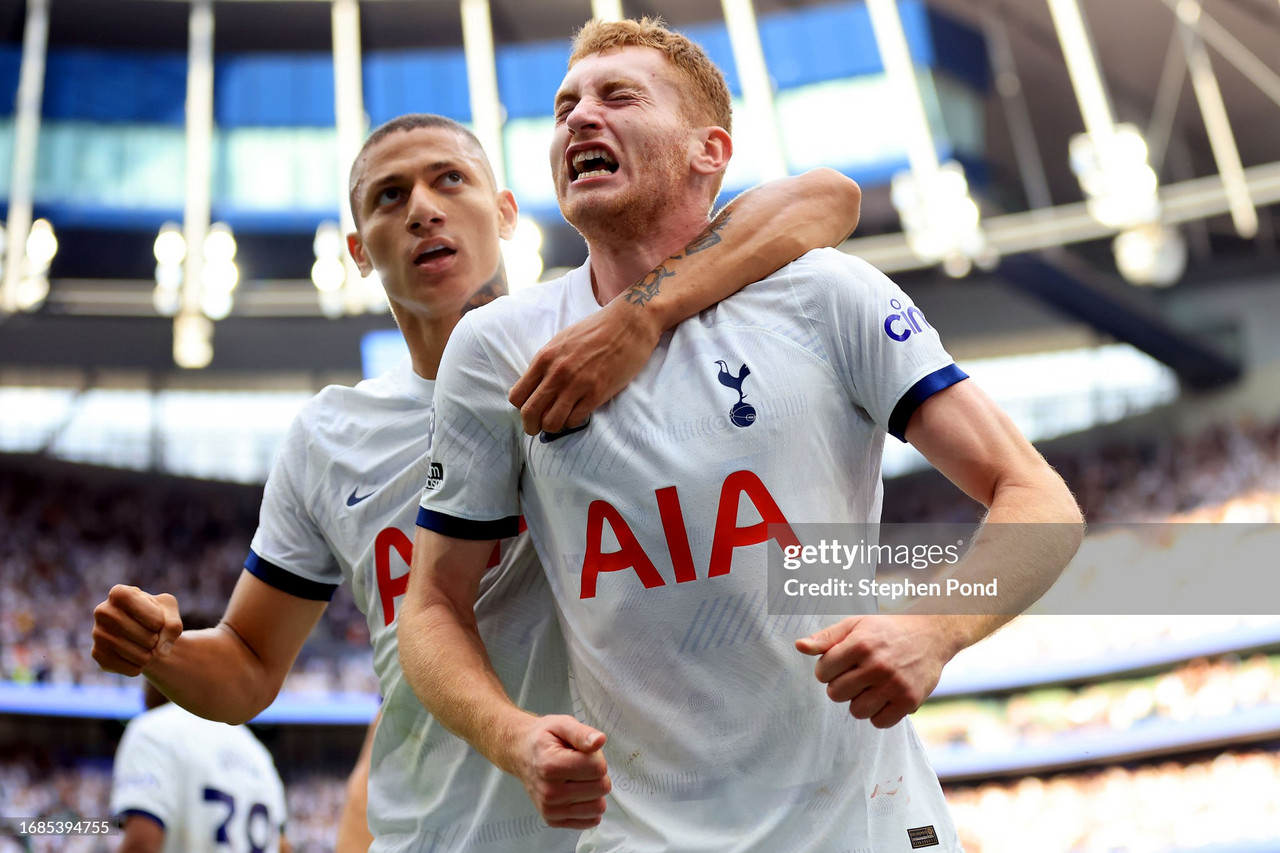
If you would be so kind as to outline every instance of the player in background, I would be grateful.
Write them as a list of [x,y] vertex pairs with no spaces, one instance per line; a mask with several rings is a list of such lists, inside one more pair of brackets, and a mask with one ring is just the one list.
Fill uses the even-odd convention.
[[[498,244],[514,227],[518,210],[510,191],[499,190],[478,140],[461,125],[439,116],[413,115],[392,121],[372,133],[351,169],[350,198],[357,228],[348,245],[363,274],[377,270],[411,354],[399,367],[353,388],[328,387],[303,408],[293,425],[266,485],[260,522],[247,562],[221,623],[213,630],[184,631],[174,597],[117,585],[95,611],[94,658],[106,670],[145,676],[175,702],[206,717],[232,722],[249,720],[270,704],[337,584],[347,582],[368,621],[384,701],[372,748],[368,811],[377,850],[566,851],[574,848],[577,835],[548,828],[521,790],[426,713],[403,679],[397,659],[395,625],[411,559],[412,535],[422,483],[429,479],[434,387],[442,350],[462,315],[506,292]],[[854,183],[827,169],[746,192],[706,228],[702,240],[666,260],[613,305],[550,343],[512,392],[528,422],[553,433],[583,418],[640,369],[666,328],[811,248],[843,241],[856,223],[859,193]],[[491,549],[476,611],[506,689],[529,707],[551,714],[569,709],[565,656],[549,592],[527,536],[514,536]]]
[[[399,635],[404,674],[436,718],[521,782],[548,821],[590,826],[578,849],[628,853],[960,849],[942,792],[906,716],[933,690],[945,663],[1045,592],[1081,540],[1080,513],[1064,483],[991,401],[958,369],[907,294],[868,264],[837,251],[817,250],[675,327],[631,383],[570,436],[532,440],[506,404],[506,389],[556,330],[597,312],[654,263],[700,237],[731,152],[729,93],[722,76],[698,45],[648,20],[588,23],[578,35],[556,101],[551,166],[562,211],[589,243],[589,262],[563,278],[468,315],[455,329],[437,387],[435,435]],[[849,618],[772,614],[767,549],[798,543],[795,522],[866,524],[880,518],[880,456],[886,432],[909,442],[964,491],[988,507],[987,523],[957,570],[961,577],[999,577],[1001,598],[990,615],[874,615],[875,601],[854,602]],[[522,516],[550,579],[570,658],[577,719],[528,714],[488,667],[489,648],[472,612],[492,541],[512,532]],[[907,311],[909,335],[888,315]]]
[[[269,752],[246,727],[226,725],[201,718],[168,701],[151,683],[143,682],[146,711],[129,722],[115,755],[110,808],[125,830],[118,853],[250,853],[254,851],[289,853],[291,848],[284,835],[286,808],[284,788]],[[210,628],[218,621],[197,613],[185,617],[191,629]]]

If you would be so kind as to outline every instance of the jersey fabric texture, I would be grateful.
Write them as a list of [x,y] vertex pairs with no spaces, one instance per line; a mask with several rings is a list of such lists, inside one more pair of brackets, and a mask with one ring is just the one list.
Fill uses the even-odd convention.
[[[259,526],[245,567],[262,580],[297,596],[327,600],[339,583],[348,582],[356,604],[366,616],[383,699],[382,715],[373,744],[368,809],[375,851],[518,853],[573,850],[577,834],[546,827],[518,781],[502,773],[441,725],[423,707],[401,673],[396,636],[396,613],[408,581],[414,523],[423,482],[428,478],[434,382],[416,375],[407,356],[394,370],[353,387],[327,387],[302,409],[292,426],[265,488]],[[564,713],[570,708],[565,651],[548,586],[526,534],[500,542],[501,558],[483,579],[475,613],[494,666],[511,695],[523,697],[537,713]]]
[[279,838],[286,819],[285,791],[268,750],[244,726],[231,726],[198,717],[175,705],[167,703],[135,717],[127,726],[115,757],[110,805],[112,814],[121,818],[134,813],[153,818],[165,828],[163,853],[246,853],[279,850]]
[[605,751],[614,785],[603,823],[583,836],[578,851],[759,851],[954,851],[960,848],[937,779],[908,720],[882,731],[829,700],[793,641],[837,620],[831,617],[769,615],[766,555],[793,522],[874,522],[880,518],[880,458],[886,431],[901,438],[911,414],[929,395],[964,379],[923,315],[897,286],[867,263],[834,250],[819,250],[746,288],[667,333],[638,378],[573,434],[525,436],[505,392],[551,334],[598,309],[587,267],[469,314],[455,330],[439,374],[432,478],[424,491],[419,524],[462,539],[508,535],[523,512],[555,593],[569,650],[576,715],[608,735]]

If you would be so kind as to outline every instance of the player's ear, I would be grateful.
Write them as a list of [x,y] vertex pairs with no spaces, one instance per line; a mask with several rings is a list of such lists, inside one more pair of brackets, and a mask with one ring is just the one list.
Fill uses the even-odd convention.
[[499,219],[499,236],[504,239],[509,239],[513,236],[518,217],[518,206],[514,196],[510,190],[505,189],[498,192],[496,197]]
[[716,126],[699,128],[691,145],[691,167],[695,173],[703,175],[713,175],[725,170],[732,155],[733,146],[731,136],[723,128]]
[[373,271],[373,265],[368,255],[358,232],[352,232],[347,235],[347,245],[349,253],[360,271],[362,277],[368,277]]

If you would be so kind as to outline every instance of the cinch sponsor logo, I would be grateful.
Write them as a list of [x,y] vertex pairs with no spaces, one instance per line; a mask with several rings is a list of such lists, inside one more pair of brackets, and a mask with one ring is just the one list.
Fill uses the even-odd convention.
[[436,490],[440,487],[443,477],[443,467],[441,463],[433,462],[430,465],[427,479],[424,488],[425,490],[430,491]]
[[895,341],[904,342],[914,333],[922,332],[925,328],[931,328],[922,312],[916,306],[911,306],[904,311],[902,304],[899,299],[894,299],[889,303],[895,312],[888,315],[883,322],[883,327],[887,336]]

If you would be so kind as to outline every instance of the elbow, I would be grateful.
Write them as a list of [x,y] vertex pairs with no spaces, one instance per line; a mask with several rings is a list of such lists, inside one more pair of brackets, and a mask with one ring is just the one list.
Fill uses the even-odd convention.
[[813,186],[807,194],[811,197],[824,198],[823,208],[829,212],[829,245],[837,247],[855,231],[860,218],[862,191],[857,182],[837,170],[827,167],[821,167],[808,171],[804,177]]

